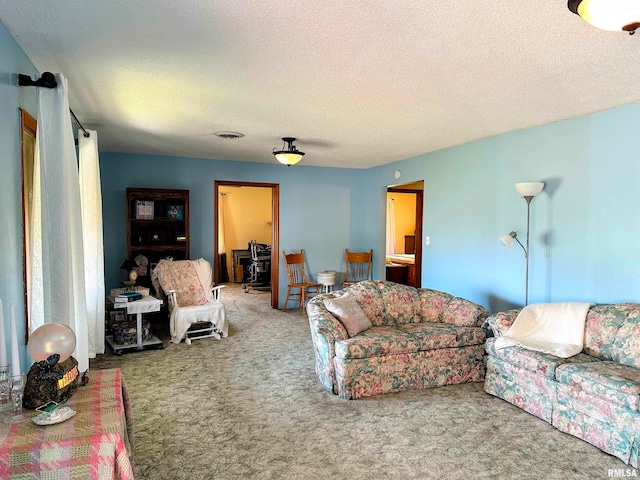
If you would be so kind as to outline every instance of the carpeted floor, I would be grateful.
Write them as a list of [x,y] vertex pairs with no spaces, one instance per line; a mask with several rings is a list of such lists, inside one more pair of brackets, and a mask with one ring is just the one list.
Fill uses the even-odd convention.
[[493,479],[603,479],[609,477],[609,469],[628,469],[622,462],[573,437],[559,432],[548,424],[482,391],[482,384],[468,384],[346,401],[326,392],[315,378],[313,352],[306,316],[294,309],[285,313],[269,308],[269,294],[256,292],[246,294],[235,284],[222,291],[230,326],[230,336],[224,340],[204,339],[188,344],[168,344],[165,349],[136,352],[117,357],[109,353],[92,360],[91,369],[121,368],[132,399],[135,421],[134,459],[137,478],[154,480],[245,479]]

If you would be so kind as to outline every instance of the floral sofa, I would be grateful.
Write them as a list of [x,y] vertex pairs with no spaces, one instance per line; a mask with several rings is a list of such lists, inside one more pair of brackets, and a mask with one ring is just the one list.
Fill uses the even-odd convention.
[[[329,391],[345,399],[351,399],[411,389],[421,389],[459,383],[481,381],[484,377],[484,348],[485,332],[480,327],[488,315],[488,311],[483,307],[467,300],[434,290],[420,289],[385,281],[364,281],[335,292],[318,295],[310,301],[307,310],[316,359],[316,373],[322,385]],[[351,337],[346,328],[327,308],[324,303],[346,294],[353,297],[370,322],[372,327]]]
[[[639,463],[640,423],[639,399],[640,393],[640,305],[625,303],[590,307],[586,319],[583,351],[575,356],[565,359],[513,346],[497,350],[494,346],[496,338],[488,338],[485,347],[487,352],[484,391],[507,401],[548,422],[561,431],[577,437],[637,468]],[[485,325],[496,336],[504,335],[521,310],[515,309],[493,315],[486,320]]]

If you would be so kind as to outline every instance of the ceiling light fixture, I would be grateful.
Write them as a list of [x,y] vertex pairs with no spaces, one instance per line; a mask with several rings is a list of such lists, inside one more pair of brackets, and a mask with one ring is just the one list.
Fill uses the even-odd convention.
[[273,154],[278,161],[283,164],[287,166],[295,165],[301,160],[305,153],[297,150],[293,143],[296,139],[292,137],[283,137],[282,140],[286,143],[286,148],[284,144],[282,150],[273,150]]
[[568,7],[572,12],[580,16],[588,23],[598,28],[611,31],[627,31],[631,35],[635,34],[636,29],[640,27],[640,2],[637,0],[568,0]]

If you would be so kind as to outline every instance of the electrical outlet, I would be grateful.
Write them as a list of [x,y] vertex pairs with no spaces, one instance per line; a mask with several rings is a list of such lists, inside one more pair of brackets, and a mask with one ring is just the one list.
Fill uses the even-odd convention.
[[425,243],[426,245],[430,245],[430,236],[426,236],[425,239]]

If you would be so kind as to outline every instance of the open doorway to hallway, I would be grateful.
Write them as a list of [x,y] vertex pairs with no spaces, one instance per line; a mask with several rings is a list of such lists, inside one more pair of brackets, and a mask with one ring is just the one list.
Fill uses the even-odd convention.
[[[226,181],[214,181],[214,251],[218,253],[215,257],[214,279],[216,283],[230,282],[236,284],[247,284],[250,279],[259,281],[252,282],[253,287],[247,291],[259,290],[271,292],[271,306],[278,309],[279,193],[279,184]],[[259,270],[252,258],[252,242],[255,242],[254,249],[261,255]]]
[[417,288],[421,286],[422,240],[423,197],[424,181],[419,181],[406,184],[387,186],[386,245],[386,261],[385,276],[386,280],[413,286]]

